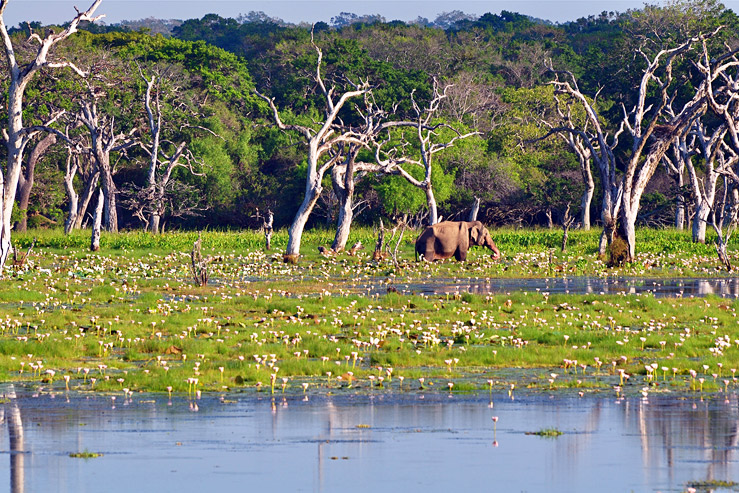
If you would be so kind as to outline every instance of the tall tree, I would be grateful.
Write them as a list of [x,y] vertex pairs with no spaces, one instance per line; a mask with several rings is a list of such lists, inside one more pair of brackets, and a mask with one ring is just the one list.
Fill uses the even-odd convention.
[[692,238],[694,242],[705,243],[706,229],[710,214],[714,209],[718,184],[720,176],[724,174],[726,169],[732,169],[735,163],[734,159],[727,159],[724,149],[725,144],[724,139],[727,132],[726,125],[720,125],[709,131],[704,122],[697,120],[693,126],[692,131],[695,138],[695,154],[699,154],[701,158],[704,177],[700,179],[693,160],[690,156],[685,162],[690,182],[691,194],[693,198],[694,214],[692,232]]
[[115,154],[130,148],[136,144],[137,139],[132,136],[136,129],[132,127],[129,132],[122,132],[116,126],[116,119],[100,110],[98,99],[104,95],[91,88],[87,98],[80,101],[79,106],[78,119],[86,128],[89,134],[89,146],[86,150],[95,161],[96,168],[100,174],[100,182],[104,199],[102,224],[105,230],[112,232],[118,232],[118,224],[117,201],[118,189],[113,179],[116,169]]
[[286,256],[299,256],[302,237],[305,226],[323,188],[322,182],[325,175],[337,161],[339,154],[329,156],[329,152],[344,144],[353,144],[364,145],[363,141],[359,139],[353,130],[343,127],[339,114],[348,101],[370,91],[369,84],[365,82],[352,85],[337,98],[336,87],[327,87],[321,73],[322,67],[323,51],[313,42],[317,55],[317,61],[314,80],[320,89],[324,104],[322,121],[318,121],[313,125],[285,124],[272,98],[256,92],[256,94],[269,104],[275,124],[283,131],[293,131],[302,136],[308,148],[306,181],[304,198],[289,229],[289,237],[286,252]]
[[[146,85],[144,97],[144,107],[147,115],[148,139],[139,143],[149,159],[146,182],[145,186],[136,193],[136,201],[139,205],[136,209],[135,213],[146,220],[148,230],[155,234],[160,233],[160,223],[168,208],[174,213],[185,212],[185,208],[173,208],[167,199],[175,187],[181,184],[174,180],[173,172],[180,167],[188,169],[191,174],[201,174],[192,167],[200,164],[190,152],[187,141],[183,138],[177,142],[172,142],[165,137],[165,131],[169,126],[163,108],[167,90],[164,85],[176,76],[166,68],[155,68],[150,75],[145,73],[139,66],[140,76]],[[176,89],[172,87],[170,97],[178,97]],[[187,108],[183,95],[179,95],[181,104]]]
[[[437,113],[443,100],[447,99],[447,91],[450,86],[446,86],[442,89],[437,81],[434,81],[433,94],[428,104],[424,106],[417,101],[412,91],[411,96],[412,104],[416,119],[409,122],[397,122],[386,127],[390,129],[394,127],[412,127],[413,138],[402,134],[398,145],[386,148],[384,144],[391,143],[391,138],[376,144],[376,160],[386,174],[400,175],[411,184],[424,192],[429,213],[428,224],[433,225],[439,221],[438,208],[433,185],[433,159],[436,154],[453,146],[458,140],[468,138],[480,134],[476,131],[463,133],[445,122],[437,122]],[[402,165],[410,165],[422,170],[424,175],[422,179],[417,178]],[[416,152],[407,152],[406,147],[415,148]]]
[[71,22],[57,33],[52,30],[44,37],[32,32],[31,39],[38,43],[38,49],[33,59],[25,63],[17,59],[15,49],[4,20],[4,13],[10,0],[0,0],[0,32],[7,63],[6,68],[9,81],[7,100],[7,111],[8,119],[5,138],[7,153],[7,162],[4,173],[0,173],[0,186],[2,186],[2,203],[0,209],[0,270],[4,267],[11,249],[11,219],[25,148],[38,131],[23,125],[24,93],[30,81],[43,68],[55,68],[68,67],[83,75],[85,74],[72,63],[67,61],[54,61],[49,59],[51,48],[66,39],[78,30],[80,22],[86,21],[95,22],[99,17],[92,17],[102,0],[95,0],[85,12],[78,12]]
[[[640,50],[638,54],[646,60],[647,64],[640,80],[631,110],[622,105],[623,112],[618,133],[625,131],[631,136],[631,144],[622,161],[623,174],[619,174],[615,156],[615,145],[608,143],[599,116],[589,101],[578,88],[575,78],[570,71],[555,71],[555,79],[552,83],[558,93],[567,94],[583,105],[595,135],[589,137],[581,128],[563,127],[555,128],[553,132],[565,132],[583,136],[591,148],[591,154],[602,158],[595,160],[599,167],[604,191],[602,214],[604,233],[600,251],[604,254],[606,244],[611,245],[617,233],[621,234],[628,245],[627,260],[635,259],[635,226],[641,198],[649,181],[676,137],[686,130],[694,119],[706,106],[706,81],[695,84],[693,93],[673,117],[668,118],[665,109],[673,98],[673,67],[677,59],[707,36],[700,35],[691,38],[675,48],[659,50],[653,57]],[[655,97],[649,100],[654,91]]]
[[15,231],[26,231],[28,220],[28,210],[31,193],[35,182],[35,174],[36,166],[43,157],[47,154],[49,150],[56,142],[56,135],[52,134],[47,134],[35,144],[26,161],[26,165],[23,171],[19,176],[18,187],[18,208],[21,216],[14,226]]

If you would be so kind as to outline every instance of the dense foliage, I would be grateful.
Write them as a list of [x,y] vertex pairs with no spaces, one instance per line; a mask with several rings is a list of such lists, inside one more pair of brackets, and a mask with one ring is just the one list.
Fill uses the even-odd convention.
[[[481,220],[497,224],[544,224],[548,215],[558,220],[568,203],[577,208],[584,188],[575,156],[560,139],[530,143],[545,132],[542,122],[553,115],[551,80],[545,61],[576,76],[584,93],[598,96],[597,106],[604,119],[617,118],[631,99],[646,61],[634,52],[639,47],[647,53],[682,42],[685,37],[723,25],[728,26],[712,43],[735,42],[739,17],[712,0],[675,2],[622,13],[608,12],[560,25],[506,11],[474,18],[457,12],[443,15],[433,23],[421,18],[416,23],[386,22],[378,16],[361,17],[342,14],[331,24],[291,25],[256,12],[233,20],[213,14],[180,22],[156,22],[90,27],[65,46],[63,55],[85,68],[102,67],[95,78],[82,82],[70,73],[40,78],[29,91],[28,118],[39,118],[55,108],[75,109],[91,85],[106,93],[99,103],[125,133],[134,129],[146,143],[142,72],[165,74],[169,82],[160,89],[168,143],[186,142],[200,168],[194,173],[179,167],[174,173],[181,186],[171,190],[171,203],[188,204],[188,211],[169,210],[167,228],[257,226],[257,211],[274,210],[276,228],[289,224],[302,199],[307,148],[295,136],[275,129],[266,105],[252,93],[255,88],[273,98],[285,121],[300,123],[323,111],[320,90],[312,79],[316,69],[316,54],[311,39],[324,51],[322,73],[328,85],[369,81],[376,104],[398,119],[412,117],[411,94],[422,102],[430,97],[433,80],[450,85],[439,116],[443,122],[480,133],[480,137],[459,142],[435,159],[434,183],[442,217],[465,217],[475,197],[482,198]],[[379,218],[424,210],[424,193],[396,176],[372,176],[357,184],[357,202],[364,205],[355,221],[374,225]],[[61,222],[65,199],[59,174],[64,170],[65,153],[60,143],[42,162],[29,214]],[[128,197],[145,182],[147,156],[137,147],[115,156],[117,186],[124,199],[119,204],[123,227],[141,227]],[[671,224],[677,190],[670,180],[658,176],[649,188],[641,216],[651,224]],[[310,224],[334,222],[337,204],[327,177],[322,198]],[[674,88],[677,102],[690,84],[690,62],[677,66],[684,89]],[[342,120],[351,126],[361,116],[353,106],[342,113]],[[15,32],[19,45],[27,46],[28,29],[42,29],[33,24]],[[597,190],[592,216],[599,218]]]

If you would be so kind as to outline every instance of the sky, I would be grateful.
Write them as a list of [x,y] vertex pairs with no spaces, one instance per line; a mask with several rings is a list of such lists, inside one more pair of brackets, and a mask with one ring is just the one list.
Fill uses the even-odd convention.
[[[420,16],[433,21],[439,13],[457,10],[478,16],[488,12],[498,14],[502,9],[560,23],[598,14],[604,11],[623,11],[642,8],[645,2],[641,0],[483,0],[345,0],[341,1],[327,0],[210,0],[104,0],[96,13],[106,15],[104,22],[112,24],[125,20],[137,20],[152,17],[162,19],[183,19],[200,18],[209,13],[215,13],[223,17],[233,17],[253,11],[263,11],[270,16],[278,17],[290,23],[328,21],[343,11],[360,15],[379,14],[390,20],[411,21]],[[75,17],[75,5],[82,10],[88,8],[93,0],[10,0],[5,13],[6,25],[14,26],[27,21],[39,21],[43,24],[62,23]],[[739,0],[727,0],[723,4],[739,13]],[[661,4],[661,0],[653,0],[648,3]]]

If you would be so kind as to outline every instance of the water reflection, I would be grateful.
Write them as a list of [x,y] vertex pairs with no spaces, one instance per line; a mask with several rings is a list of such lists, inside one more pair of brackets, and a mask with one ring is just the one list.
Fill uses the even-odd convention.
[[[0,482],[8,481],[14,493],[26,491],[99,491],[103,483],[106,491],[157,490],[167,491],[188,490],[207,479],[209,491],[249,485],[252,490],[300,491],[399,490],[447,491],[454,488],[544,491],[590,491],[594,484],[608,484],[613,491],[682,490],[689,481],[728,480],[739,476],[739,463],[737,459],[739,406],[736,395],[700,401],[651,394],[649,398],[563,397],[494,395],[494,407],[490,409],[488,395],[467,397],[436,394],[310,396],[220,398],[208,396],[198,401],[141,396],[113,401],[110,397],[19,393],[1,405],[9,460],[0,466]],[[525,433],[553,427],[566,433],[557,439],[545,439]],[[105,454],[99,459],[83,460],[70,458],[68,454],[86,450]],[[491,416],[500,417],[494,434]]]
[[10,461],[10,491],[13,493],[23,493],[25,484],[24,458],[24,433],[21,412],[17,404],[14,386],[10,386],[7,390],[5,398],[7,402],[0,410],[1,421],[7,423],[9,439]]
[[640,435],[644,471],[655,471],[663,467],[668,475],[668,480],[673,481],[680,465],[689,461],[697,464],[701,475],[694,479],[726,481],[736,476],[736,454],[739,438],[737,423],[737,397],[733,394],[730,398],[708,402],[699,401],[676,407],[660,400],[653,402],[648,400],[630,401],[624,402],[624,419],[628,428],[637,427]]
[[[681,297],[713,295],[730,298],[739,298],[739,278],[690,279],[610,278],[586,277],[531,279],[439,279],[415,282],[396,282],[391,287],[404,294],[423,294],[430,295],[447,294],[451,295],[464,293],[483,294],[506,293],[516,291],[581,294],[653,294],[659,297]],[[378,282],[370,284],[355,284],[354,288],[371,295],[387,293],[388,285]]]

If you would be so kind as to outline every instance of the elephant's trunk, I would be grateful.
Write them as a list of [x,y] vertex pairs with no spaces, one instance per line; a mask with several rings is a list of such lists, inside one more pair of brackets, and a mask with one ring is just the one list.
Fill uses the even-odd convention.
[[492,253],[491,258],[494,260],[498,260],[501,256],[501,254],[494,242],[490,239],[486,242],[486,246],[491,249]]

